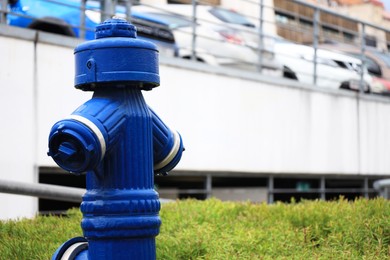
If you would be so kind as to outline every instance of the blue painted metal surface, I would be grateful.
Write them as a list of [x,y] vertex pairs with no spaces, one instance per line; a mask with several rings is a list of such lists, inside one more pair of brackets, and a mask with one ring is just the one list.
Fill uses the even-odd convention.
[[[148,90],[159,85],[157,50],[153,44],[136,39],[135,27],[123,20],[117,19],[110,19],[96,28],[96,40],[85,43],[75,49],[76,65],[76,73],[75,86],[86,91],[94,91],[93,98],[76,109],[70,117],[58,122],[52,127],[49,138],[49,154],[59,166],[68,171],[78,174],[86,172],[87,188],[81,207],[83,218],[81,225],[87,242],[87,247],[77,239],[66,242],[55,252],[52,259],[61,259],[63,253],[73,254],[72,259],[156,259],[155,238],[158,234],[161,221],[158,215],[160,203],[157,193],[154,189],[154,174],[168,172],[176,166],[184,149],[180,135],[176,132],[169,129],[150,107],[145,103],[141,90]],[[93,60],[93,65],[88,64]]]
[[[157,48],[153,43],[141,40],[135,38],[136,34],[135,27],[124,20],[115,20],[111,19],[101,24],[96,27],[96,40],[88,41],[75,48],[76,70],[75,87],[88,90],[94,87],[95,84],[109,82],[110,87],[112,82],[123,83],[127,85],[132,82],[136,82],[139,87],[143,89],[150,89],[159,85],[160,81],[158,71],[158,53]],[[128,57],[132,57],[130,62]]]

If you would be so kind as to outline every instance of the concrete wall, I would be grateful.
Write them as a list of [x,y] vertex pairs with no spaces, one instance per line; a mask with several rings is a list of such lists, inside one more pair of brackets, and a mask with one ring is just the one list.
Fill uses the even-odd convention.
[[[29,41],[0,37],[0,86],[1,90],[0,99],[0,116],[1,120],[0,135],[1,140],[0,165],[0,178],[10,180],[30,182],[36,182],[37,176],[36,166],[37,158],[36,148],[37,144],[36,139],[36,129],[35,96],[36,90],[34,84],[34,62],[35,56],[33,43]],[[18,216],[22,216],[35,214],[37,207],[36,199],[29,197],[15,196],[0,194],[0,214],[2,218],[6,218]],[[14,62],[19,59],[22,62]]]
[[[52,37],[46,34],[37,34],[33,31],[0,26],[0,117],[2,121],[0,129],[1,146],[0,159],[0,181],[3,179],[24,182],[38,182],[38,169],[44,156],[47,161],[47,139],[51,127],[51,123],[69,114],[75,108],[90,97],[91,93],[76,92],[73,88],[73,80],[71,76],[74,72],[72,47],[66,47],[49,43],[54,42],[69,46],[74,45],[77,41],[68,41],[63,37]],[[20,217],[33,217],[37,212],[38,206],[36,198],[25,196],[0,194],[0,219],[4,219]]]
[[[390,103],[388,99],[369,96],[361,96],[348,92],[315,89],[311,86],[304,86],[285,80],[232,70],[224,70],[182,60],[161,58],[161,86],[145,94],[146,100],[163,119],[182,134],[186,149],[178,169],[194,171],[226,171],[281,174],[303,174],[390,175],[390,162],[387,157],[390,152]],[[92,95],[73,88],[73,47],[80,42],[75,40],[46,34],[37,34],[24,30],[8,31],[6,27],[0,27],[0,114],[2,121],[0,132],[2,149],[0,159],[0,179],[36,182],[38,166],[56,166],[47,155],[47,139],[51,126],[58,120],[68,115]],[[32,216],[37,212],[36,199],[20,196],[0,195],[0,218]]]
[[390,147],[390,129],[388,116],[390,105],[387,101],[382,102],[378,99],[357,99],[356,94],[314,90],[309,87],[291,86],[284,85],[276,80],[274,84],[258,77],[251,80],[243,77],[221,75],[186,69],[179,70],[174,66],[161,65],[161,74],[163,81],[161,87],[145,94],[148,101],[159,113],[181,132],[185,141],[186,151],[178,168],[184,170],[207,171],[235,171],[240,172],[326,174],[389,174],[390,164],[386,158]]

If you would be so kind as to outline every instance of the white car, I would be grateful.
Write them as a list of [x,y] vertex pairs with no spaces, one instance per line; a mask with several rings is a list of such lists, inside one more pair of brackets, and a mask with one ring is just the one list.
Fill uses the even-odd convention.
[[[253,23],[246,17],[238,12],[220,7],[207,5],[197,5],[196,8],[197,23],[205,26],[218,25],[227,29],[234,31],[237,36],[244,44],[253,48],[257,49],[259,45],[259,31],[254,23]],[[161,6],[161,8],[172,13],[184,15],[188,17],[192,17],[193,11],[193,6],[186,4],[168,4],[170,5]],[[265,50],[265,54],[268,55],[266,52],[272,52],[273,38],[263,35],[263,47]]]
[[[322,49],[317,49],[316,85],[320,87],[335,88],[342,88],[346,89],[359,90],[361,75],[361,70],[363,70],[363,90],[366,92],[371,92],[371,86],[372,78],[365,67],[362,67],[362,63],[359,59],[346,55]],[[275,59],[284,66],[284,76],[288,78],[294,79],[307,84],[314,84],[314,47],[297,44],[282,40],[278,40],[274,46],[274,51]]]
[[[226,12],[230,11],[220,8],[215,8],[208,6],[202,6],[197,6],[196,35],[196,46],[195,51],[196,59],[212,65],[223,65],[241,68],[246,68],[250,67],[254,68],[259,59],[257,51],[253,47],[253,40],[256,35],[255,29],[250,27],[251,33],[245,33],[244,30],[239,29],[243,25],[237,25],[238,27],[227,26],[226,23],[216,18],[210,11],[218,9]],[[193,38],[192,33],[193,29],[192,14],[192,5],[184,5],[167,4],[169,5],[137,6],[131,8],[136,12],[147,14],[148,17],[154,17],[160,21],[165,21],[174,34],[176,43],[179,49],[179,56],[183,58],[191,58],[192,54],[192,44]],[[273,67],[280,69],[282,67],[272,64]],[[238,16],[244,19],[246,17]],[[269,55],[272,56],[272,51]]]

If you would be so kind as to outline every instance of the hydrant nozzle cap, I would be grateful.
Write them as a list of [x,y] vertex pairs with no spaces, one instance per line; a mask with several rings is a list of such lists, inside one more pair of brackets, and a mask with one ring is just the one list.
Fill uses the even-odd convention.
[[136,38],[136,27],[133,25],[129,23],[124,19],[120,19],[114,18],[113,19],[109,19],[105,20],[102,24],[97,25],[95,32],[95,38],[97,39],[111,37],[125,37]]

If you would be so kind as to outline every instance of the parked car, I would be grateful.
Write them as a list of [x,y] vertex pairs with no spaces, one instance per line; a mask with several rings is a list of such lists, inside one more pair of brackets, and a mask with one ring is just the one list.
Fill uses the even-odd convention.
[[[351,56],[322,49],[317,49],[317,79],[316,84],[321,87],[350,89],[353,90],[359,90],[361,76],[360,75],[361,70],[363,70],[363,88],[365,92],[372,92],[371,88],[372,78],[365,67],[362,67],[362,61]],[[283,40],[278,40],[275,44],[274,48],[275,52],[275,59],[284,65],[284,76],[293,79],[309,84],[313,84],[314,70],[314,47],[297,44]]]
[[[365,52],[363,58],[365,65],[367,68],[368,72],[373,78],[372,88],[378,90],[375,92],[384,95],[390,95],[390,53],[381,52],[373,47],[365,46]],[[322,44],[321,47],[329,50],[336,51],[348,54],[360,59],[362,59],[360,47],[348,44],[334,43]]]
[[[63,0],[58,2],[41,0],[14,0],[9,2],[9,13],[7,16],[7,22],[9,25],[38,30],[68,36],[79,37],[81,33],[81,17],[80,0]],[[160,52],[170,56],[177,56],[177,48],[173,34],[167,26],[157,20],[152,21],[139,15],[131,22],[137,27],[138,38],[154,42],[157,46]],[[94,1],[88,0],[86,3],[87,10],[85,12],[85,39],[88,40],[94,39],[94,29],[97,24],[101,22],[100,15],[100,1]],[[118,7],[117,12],[121,13],[125,13],[124,7]]]
[[[195,52],[197,60],[216,65],[222,65],[254,70],[259,59],[257,50],[258,44],[258,34],[252,23],[244,16],[226,9],[219,7],[214,7],[203,5],[198,5],[196,11],[197,16],[196,23],[196,47]],[[179,47],[179,56],[186,58],[190,58],[192,53],[193,6],[184,4],[165,4],[167,5],[139,6],[134,6],[132,10],[142,13],[150,17],[152,16],[160,20],[165,19],[174,33],[176,41]],[[266,51],[262,51],[265,60],[263,66],[267,69],[276,71],[274,74],[281,75],[281,66],[274,61],[270,44]],[[231,18],[229,19],[220,19],[221,16]],[[233,25],[229,22],[233,20],[237,21]]]
[[[258,32],[255,28],[256,26],[249,19],[237,12],[220,7],[205,5],[197,5],[196,8],[197,24],[200,25],[209,27],[218,26],[225,29],[231,33],[234,32],[234,34],[228,34],[222,35],[229,41],[240,43],[251,46],[257,47],[259,39]],[[169,4],[165,5],[153,5],[154,11],[159,10],[173,15],[184,16],[191,20],[193,15],[193,6],[189,4]]]
[[[211,25],[213,24],[220,25],[230,30],[234,30],[244,44],[257,50],[260,40],[258,27],[250,20],[245,16],[233,10],[216,6],[204,5],[197,5],[196,9],[197,19],[197,23]],[[171,12],[187,16],[192,16],[193,10],[193,6],[184,4],[171,4],[158,7]],[[268,35],[264,29],[263,32],[263,55],[268,56],[265,58],[270,58],[274,41],[272,35]]]

